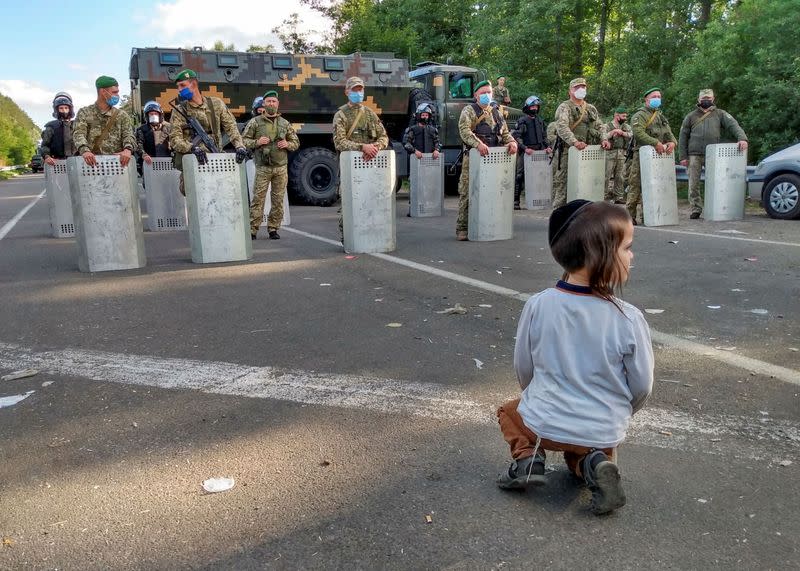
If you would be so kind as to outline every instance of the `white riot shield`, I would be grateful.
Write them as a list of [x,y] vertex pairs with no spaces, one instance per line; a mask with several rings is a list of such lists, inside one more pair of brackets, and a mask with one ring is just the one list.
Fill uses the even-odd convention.
[[525,202],[527,210],[537,210],[550,209],[552,204],[552,167],[550,161],[550,156],[544,150],[540,151],[533,151],[532,155],[522,154],[524,173],[525,195]]
[[70,157],[67,161],[67,166],[78,250],[79,269],[84,272],[94,272],[140,268],[146,264],[135,164],[132,160],[123,168],[117,155],[96,155],[96,166],[89,166],[82,157]]
[[476,149],[471,149],[469,159],[469,196],[468,237],[470,241],[490,241],[511,239],[513,235],[513,210],[516,161],[516,154],[509,154],[506,147],[491,147],[487,156],[481,156]]
[[[252,204],[254,189],[256,169],[253,159],[250,159],[245,162],[247,178],[248,194],[250,204]],[[260,227],[267,227],[268,217],[271,208],[271,189],[268,189],[265,198],[265,204]],[[289,226],[291,221],[288,197],[288,192],[285,192],[283,201],[284,205],[284,214],[281,226]]]
[[593,201],[599,201],[604,200],[606,158],[606,154],[600,145],[589,145],[581,152],[573,146],[569,146],[568,157],[567,201],[582,199]]
[[199,165],[194,154],[183,155],[183,170],[189,221],[189,233],[193,263],[209,263],[247,260],[252,257],[246,175],[244,166],[236,163],[234,153],[209,153],[207,164]]
[[410,185],[410,217],[436,217],[444,215],[444,154],[440,155],[438,159],[434,159],[431,153],[425,153],[420,160],[414,154],[410,155],[409,171]]
[[746,178],[747,156],[746,152],[740,151],[737,143],[708,145],[706,148],[705,181],[705,194],[703,216],[705,220],[715,221],[741,220],[744,216],[744,204],[747,185]]
[[55,165],[45,164],[45,183],[49,206],[49,211],[52,234],[54,238],[69,238],[75,236],[75,230],[66,160],[55,160]]
[[642,205],[642,210],[644,225],[650,227],[655,226],[678,225],[678,211],[675,162],[674,154],[658,154],[653,146],[642,146],[639,150],[639,157],[641,177]]
[[183,230],[187,228],[186,200],[179,192],[179,183],[180,171],[175,169],[171,158],[158,157],[152,159],[152,164],[143,163],[143,179],[144,183],[147,214],[147,230],[152,231],[164,231]]
[[366,162],[360,152],[340,152],[340,190],[341,194],[344,242],[344,250],[349,253],[372,253],[393,251],[396,246],[396,200],[394,190],[396,172],[394,151],[387,150],[379,152],[375,158]]

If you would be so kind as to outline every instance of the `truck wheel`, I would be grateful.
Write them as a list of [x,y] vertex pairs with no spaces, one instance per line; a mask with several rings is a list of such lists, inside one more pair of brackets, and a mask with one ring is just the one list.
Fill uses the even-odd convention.
[[321,147],[311,147],[299,151],[289,167],[290,197],[295,201],[301,204],[317,206],[332,206],[337,200],[338,189],[337,185],[339,168],[337,155],[331,150]]

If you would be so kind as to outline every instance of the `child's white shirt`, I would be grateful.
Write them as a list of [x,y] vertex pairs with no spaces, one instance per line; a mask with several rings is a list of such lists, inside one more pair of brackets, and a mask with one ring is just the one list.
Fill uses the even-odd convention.
[[518,326],[514,357],[514,367],[523,392],[518,410],[525,424],[540,437],[559,442],[598,448],[615,447],[624,439],[632,414],[641,408],[651,393],[653,385],[654,360],[649,328],[640,310],[618,299],[622,312],[613,304],[596,296],[550,288],[531,297],[524,307]]

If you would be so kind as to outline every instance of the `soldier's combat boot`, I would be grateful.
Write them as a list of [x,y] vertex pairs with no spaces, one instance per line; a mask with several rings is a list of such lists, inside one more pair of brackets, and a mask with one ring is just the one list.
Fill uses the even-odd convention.
[[518,490],[527,488],[529,486],[539,486],[546,483],[545,470],[545,457],[539,454],[532,456],[516,460],[509,466],[507,470],[498,475],[496,482],[501,489],[512,490]]
[[514,207],[513,205],[514,210],[521,210],[520,201],[522,189],[519,185],[519,183],[515,186],[514,197]]
[[699,219],[701,214],[700,212],[695,212],[697,211],[690,213],[690,219]]
[[275,240],[280,239],[280,234],[279,236],[278,232],[273,230],[274,231],[269,231],[268,235],[270,239]]
[[467,231],[459,230],[461,231],[457,231],[456,235],[458,241],[467,241],[468,239],[468,233]]
[[618,466],[610,461],[604,452],[596,450],[585,457],[582,462],[582,472],[585,480],[592,494],[591,507],[592,512],[598,515],[606,514],[625,505],[626,501],[626,496],[621,484],[621,480]]

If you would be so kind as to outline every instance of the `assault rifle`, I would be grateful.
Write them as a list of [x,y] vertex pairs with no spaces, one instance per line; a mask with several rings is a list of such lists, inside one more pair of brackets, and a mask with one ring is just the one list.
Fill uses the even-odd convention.
[[194,135],[190,145],[194,148],[199,146],[200,142],[212,153],[217,153],[219,152],[218,148],[213,140],[205,131],[196,118],[190,116],[181,109],[180,104],[175,105],[176,98],[175,100],[170,101],[170,106],[184,118],[188,126],[192,131]]
[[553,151],[550,157],[549,163],[550,165],[558,153],[558,170],[562,169],[561,168],[561,158],[564,147],[564,142],[562,138],[557,135],[555,142],[553,146]]
[[631,160],[633,156],[634,148],[634,138],[635,137],[631,136],[626,151],[625,158],[625,162],[627,162]]

